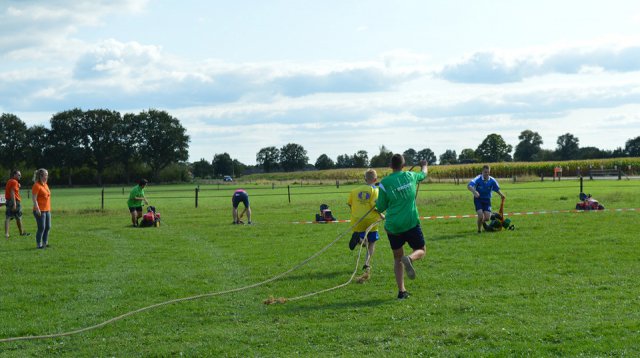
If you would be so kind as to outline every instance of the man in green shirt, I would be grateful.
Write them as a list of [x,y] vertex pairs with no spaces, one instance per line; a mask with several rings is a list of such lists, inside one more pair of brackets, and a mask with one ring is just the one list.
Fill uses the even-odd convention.
[[[415,279],[415,271],[411,263],[424,257],[426,250],[424,237],[419,222],[419,217],[416,204],[417,183],[426,178],[427,172],[427,162],[423,160],[420,162],[421,172],[402,171],[405,164],[403,156],[399,154],[394,154],[391,159],[392,174],[381,180],[379,187],[379,194],[376,204],[377,211],[381,213],[386,210],[386,219],[385,226],[394,257],[394,271],[399,292],[397,298],[402,299],[409,298],[409,293],[405,290],[404,282],[403,265],[409,279]],[[414,251],[405,257],[403,247],[406,242]]]
[[137,228],[139,219],[143,217],[142,205],[143,201],[148,206],[148,202],[146,198],[144,193],[144,189],[148,181],[145,179],[140,179],[135,187],[131,191],[127,202],[130,212],[133,226]]

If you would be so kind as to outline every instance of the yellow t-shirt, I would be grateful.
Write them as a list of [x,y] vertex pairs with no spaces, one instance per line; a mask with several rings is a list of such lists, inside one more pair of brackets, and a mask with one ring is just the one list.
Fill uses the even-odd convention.
[[[351,207],[351,221],[352,225],[356,222],[373,207],[375,207],[378,196],[378,188],[370,185],[362,185],[351,191],[348,201],[348,203]],[[352,230],[355,232],[364,232],[371,224],[380,219],[380,215],[374,209]],[[378,225],[376,225],[369,231],[372,232],[378,231]]]

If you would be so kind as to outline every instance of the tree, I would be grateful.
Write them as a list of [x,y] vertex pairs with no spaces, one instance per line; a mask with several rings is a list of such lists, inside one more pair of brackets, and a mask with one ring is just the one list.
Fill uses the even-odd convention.
[[291,171],[300,170],[304,169],[308,161],[307,152],[301,145],[293,143],[289,143],[280,149],[280,166],[286,171]]
[[628,156],[635,157],[640,157],[640,136],[637,137],[632,139],[628,140],[625,145],[625,150]]
[[607,153],[609,158],[618,158],[623,157],[630,156],[628,150],[621,147],[619,147],[614,150]]
[[410,164],[411,165],[418,162],[419,161],[418,156],[418,154],[416,150],[412,148],[408,148],[410,149],[405,150],[402,154],[405,160],[405,162]]
[[520,141],[515,149],[514,156],[514,160],[519,161],[532,161],[535,154],[539,152],[543,143],[542,138],[538,133],[530,130],[522,131],[518,138]]
[[234,176],[239,177],[237,176],[242,176],[246,170],[247,170],[248,166],[241,162],[236,159],[234,159],[233,162],[233,170]]
[[566,160],[577,159],[579,148],[579,139],[570,133],[566,133],[566,134],[559,136],[557,140],[557,144],[556,153],[560,160]]
[[263,148],[257,153],[256,158],[256,163],[263,168],[263,171],[267,173],[271,172],[277,169],[280,156],[280,150],[273,146]]
[[577,157],[574,159],[598,159],[605,158],[608,156],[606,152],[599,149],[600,148],[594,147],[583,147],[578,149]]
[[83,145],[84,141],[82,129],[83,111],[77,108],[76,109],[60,112],[52,116],[50,122],[51,128],[49,137],[51,145],[47,149],[45,156],[50,159],[53,165],[67,170],[68,185],[73,185],[73,175],[74,169],[82,167],[85,162],[87,157],[86,149]]
[[26,142],[30,144],[24,147],[24,152],[27,166],[38,168],[42,168],[45,167],[47,163],[51,163],[45,158],[45,153],[50,152],[49,133],[48,129],[41,125],[29,127],[27,131]]
[[353,157],[352,157],[347,154],[343,154],[345,155],[338,155],[336,162],[336,167],[339,168],[352,168],[354,165],[353,161]]
[[473,163],[477,162],[476,152],[472,149],[470,148],[464,148],[460,153],[458,158],[458,162],[462,164]]
[[336,166],[335,165],[332,159],[327,156],[326,154],[321,154],[317,159],[315,163],[315,168],[319,170],[322,170],[331,169]]
[[406,162],[411,164],[412,165],[417,165],[419,161],[423,160],[427,160],[428,165],[433,165],[437,160],[437,158],[434,152],[429,148],[425,148],[416,153],[416,157],[413,162],[406,161]]
[[369,166],[369,164],[368,153],[364,150],[360,150],[352,156],[352,166],[356,168],[365,168]]
[[493,134],[488,135],[478,147],[475,152],[478,159],[483,162],[494,162],[511,161],[510,153],[512,150],[512,146],[507,144],[502,137],[498,134],[493,133]]
[[556,154],[554,151],[546,149],[542,149],[536,153],[532,158],[533,161],[553,161],[557,160]]
[[97,185],[103,185],[102,176],[106,167],[116,161],[118,152],[119,138],[116,134],[117,127],[122,118],[119,112],[102,109],[90,110],[83,113],[83,117],[81,123],[83,145],[86,149],[87,153],[86,163],[91,167],[97,170]]
[[212,177],[213,173],[213,168],[212,164],[202,157],[199,161],[192,163],[191,168],[193,176],[199,178],[203,178]]
[[142,112],[136,116],[136,121],[143,130],[142,148],[144,149],[144,153],[141,158],[150,166],[152,173],[154,179],[159,178],[159,172],[170,164],[188,160],[188,149],[189,137],[178,119],[172,116],[165,111],[151,109]]
[[127,183],[130,183],[132,168],[141,158],[141,150],[144,140],[144,129],[139,125],[137,115],[129,113],[126,113],[114,129],[115,131],[114,136],[119,139],[116,151],[116,157],[119,163],[123,165],[125,179]]
[[454,150],[447,149],[444,153],[440,155],[439,160],[439,165],[458,164],[456,151]]
[[229,154],[225,152],[221,154],[215,154],[213,160],[212,159],[213,174],[218,177],[222,177],[226,175],[234,175],[234,170],[233,161]]
[[25,159],[25,149],[29,146],[27,142],[27,126],[20,118],[12,114],[3,113],[0,117],[0,164],[4,166],[8,169],[15,169],[18,164]]
[[390,166],[391,158],[393,155],[393,153],[383,145],[379,148],[379,154],[375,155],[371,158],[370,166],[374,168],[388,167]]

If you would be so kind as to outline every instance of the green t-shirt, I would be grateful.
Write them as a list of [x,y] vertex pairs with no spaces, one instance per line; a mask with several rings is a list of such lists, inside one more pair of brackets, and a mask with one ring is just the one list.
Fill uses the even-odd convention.
[[136,185],[131,191],[129,197],[128,202],[127,200],[128,207],[138,207],[142,206],[143,200],[137,200],[134,198],[139,197],[144,197],[144,189],[138,185]]
[[376,203],[376,207],[379,212],[386,212],[385,230],[394,234],[399,234],[407,231],[418,225],[419,221],[419,217],[415,201],[417,183],[426,178],[426,174],[422,172],[399,171],[393,173],[381,180],[379,188],[379,195]]

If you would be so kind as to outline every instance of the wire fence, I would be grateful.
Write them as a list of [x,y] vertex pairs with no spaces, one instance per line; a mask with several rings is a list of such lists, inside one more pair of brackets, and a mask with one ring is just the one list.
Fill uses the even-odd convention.
[[[251,188],[251,197],[286,197],[287,202],[291,203],[296,197],[303,196],[339,194],[347,195],[352,189],[360,185],[355,183],[341,184],[337,181],[335,185],[319,184],[294,184],[266,185]],[[208,185],[203,187],[199,185],[192,188],[163,189],[156,192],[148,190],[148,194],[153,195],[154,200],[161,199],[182,199],[191,198],[196,209],[202,200],[230,198],[230,192],[239,189],[239,185]],[[514,180],[510,183],[515,184],[509,187],[509,191],[532,191],[556,189],[574,189],[578,193],[583,191],[584,182],[592,179],[581,177],[577,178],[566,178],[545,186],[536,186]],[[422,187],[420,191],[437,192],[441,193],[448,192],[459,192],[466,189],[467,180],[453,181],[453,185],[442,184],[436,186]],[[105,201],[120,201],[128,196],[128,190],[109,190],[104,188],[100,189],[100,209],[104,211]],[[626,183],[619,183],[615,187],[640,187],[637,181],[633,180]]]

